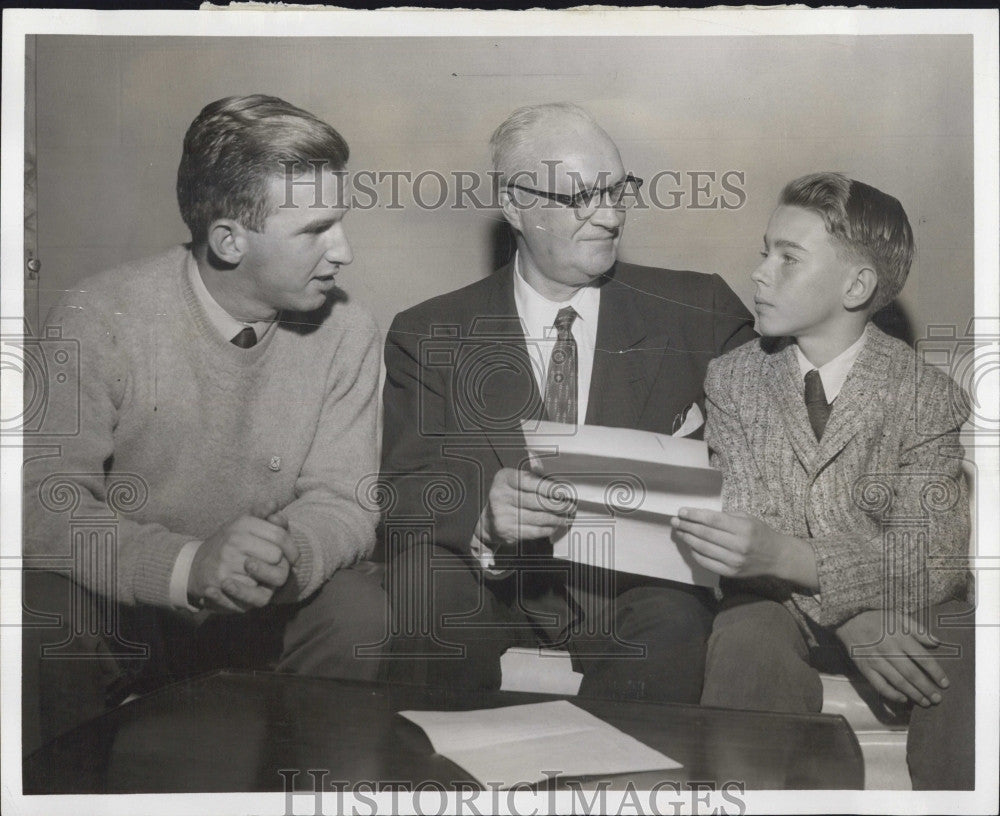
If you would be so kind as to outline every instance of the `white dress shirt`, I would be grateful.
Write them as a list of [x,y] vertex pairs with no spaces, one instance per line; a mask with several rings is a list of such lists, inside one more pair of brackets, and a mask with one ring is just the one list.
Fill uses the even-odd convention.
[[[228,313],[212,296],[205,285],[193,255],[189,255],[187,272],[191,285],[199,304],[204,310],[211,325],[227,340],[232,340],[240,331],[249,326],[254,329],[258,342],[272,329],[277,321],[260,321],[248,323],[238,320]],[[194,612],[199,610],[188,602],[187,588],[193,561],[202,540],[193,540],[188,542],[181,548],[173,568],[169,585],[169,598],[174,607]]]
[[584,425],[589,399],[589,393],[592,376],[601,290],[594,286],[581,287],[569,300],[558,302],[547,299],[528,284],[521,271],[518,256],[515,256],[513,275],[515,303],[525,336],[528,351],[539,392],[544,397],[548,368],[557,339],[555,320],[559,311],[570,305],[578,314],[570,328],[577,348],[577,422]]
[[796,343],[795,350],[803,379],[808,372],[815,369],[819,372],[825,395],[828,403],[832,403],[839,394],[853,366],[865,344],[867,333],[867,327],[859,339],[833,359],[818,368],[808,360]]
[[252,322],[245,322],[238,320],[228,313],[211,295],[204,283],[193,255],[189,255],[187,270],[190,282],[199,303],[204,310],[210,323],[220,334],[228,340],[232,340],[241,330],[247,327],[253,328],[258,342],[264,337],[271,328],[275,325],[276,321],[268,320]]
[[[548,368],[557,337],[555,326],[556,316],[561,309],[570,306],[578,313],[570,330],[577,347],[577,424],[584,424],[588,405],[596,342],[601,290],[598,286],[582,286],[569,300],[558,302],[552,301],[537,292],[524,278],[520,268],[519,256],[515,255],[513,275],[515,305],[522,325],[534,376],[540,393],[544,399]],[[494,552],[473,534],[471,550],[488,574],[497,577],[508,573],[494,570]]]

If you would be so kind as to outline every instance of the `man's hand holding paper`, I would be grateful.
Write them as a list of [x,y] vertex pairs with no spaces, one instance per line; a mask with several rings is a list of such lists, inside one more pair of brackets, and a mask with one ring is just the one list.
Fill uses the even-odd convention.
[[[713,510],[721,508],[721,474],[709,466],[707,447],[704,441],[638,430],[585,425],[576,427],[541,421],[536,428],[525,427],[526,444],[535,470],[569,486],[578,507],[567,528],[553,538],[553,556],[618,571],[704,586],[716,586],[718,574],[696,559],[689,547],[672,539],[669,521],[680,507],[691,505]],[[694,405],[681,422],[696,430],[702,418]]]
[[519,541],[552,537],[565,530],[572,519],[576,508],[564,487],[553,481],[531,472],[504,467],[495,476],[484,508],[476,528],[476,536],[496,553],[503,546],[514,546]]

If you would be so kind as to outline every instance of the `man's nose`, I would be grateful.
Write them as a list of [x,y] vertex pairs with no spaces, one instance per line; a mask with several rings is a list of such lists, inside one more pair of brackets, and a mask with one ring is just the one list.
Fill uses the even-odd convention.
[[325,257],[328,262],[336,264],[345,265],[349,264],[353,259],[353,252],[342,225],[338,224],[328,232],[328,245],[325,253]]
[[614,229],[620,226],[623,222],[625,218],[625,210],[608,203],[603,195],[589,218],[591,222],[609,229]]

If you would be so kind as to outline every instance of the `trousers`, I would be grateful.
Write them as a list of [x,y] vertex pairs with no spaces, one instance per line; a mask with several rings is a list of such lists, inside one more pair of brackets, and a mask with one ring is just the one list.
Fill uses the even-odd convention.
[[377,565],[365,561],[335,573],[311,598],[296,604],[263,607],[240,614],[183,615],[165,609],[117,604],[89,593],[60,573],[28,570],[23,573],[22,658],[22,750],[27,755],[56,736],[115,707],[133,693],[141,694],[167,684],[215,670],[273,670],[372,681],[378,674],[378,643],[385,639],[387,602]]
[[[751,595],[739,595],[726,599],[716,618],[708,647],[702,704],[710,706],[796,713],[819,713],[823,706],[823,691],[819,670],[856,672],[848,655],[831,632],[816,629],[819,645],[811,648],[798,622],[787,608],[775,601]],[[930,631],[941,643],[934,656],[950,681],[941,703],[926,708],[912,704],[907,739],[907,761],[914,790],[970,790],[974,788],[975,754],[975,632],[973,612],[966,602],[954,600],[929,608]]]
[[573,568],[557,561],[544,568],[523,569],[498,580],[490,577],[458,555],[428,544],[387,562],[386,583],[392,607],[391,637],[383,665],[384,680],[494,691],[501,687],[500,657],[512,646],[540,646],[569,649],[575,667],[583,673],[580,696],[652,701],[697,703],[700,698],[706,649],[715,603],[708,589],[641,577],[601,572],[602,592],[574,592]]

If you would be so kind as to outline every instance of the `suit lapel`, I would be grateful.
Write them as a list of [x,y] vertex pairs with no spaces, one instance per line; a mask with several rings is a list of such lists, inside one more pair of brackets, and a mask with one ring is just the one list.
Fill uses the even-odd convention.
[[804,400],[804,386],[793,343],[787,342],[782,348],[769,356],[767,364],[769,371],[766,380],[772,402],[779,411],[786,428],[788,438],[795,454],[808,473],[814,469],[819,452],[819,444],[808,418]]
[[656,373],[649,368],[649,355],[643,353],[643,342],[647,337],[647,327],[631,289],[611,277],[602,285],[595,349],[586,424],[631,427],[635,425],[649,395],[652,379]]
[[867,339],[838,396],[833,402],[831,412],[822,439],[817,441],[809,420],[804,401],[804,384],[794,345],[790,342],[770,358],[771,374],[767,379],[772,399],[780,406],[790,441],[797,457],[808,472],[813,473],[837,456],[857,434],[867,426],[863,418],[885,386],[886,374],[891,367],[886,345],[880,332],[869,327]]
[[866,426],[864,415],[870,412],[873,404],[879,404],[883,398],[887,375],[892,367],[883,338],[869,327],[866,340],[838,396],[834,401],[829,420],[821,442],[820,449],[825,462],[833,458]]
[[[473,408],[485,419],[483,428],[503,467],[518,468],[525,457],[524,437],[519,424],[519,419],[538,420],[541,416],[543,403],[533,373],[522,326],[518,317],[513,289],[512,266],[508,265],[495,273],[495,283],[486,300],[483,313],[475,318],[469,335],[482,338],[482,343],[471,343],[464,362],[470,372],[464,398],[474,405],[481,393],[481,406]],[[482,377],[482,388],[474,386],[477,375]]]

